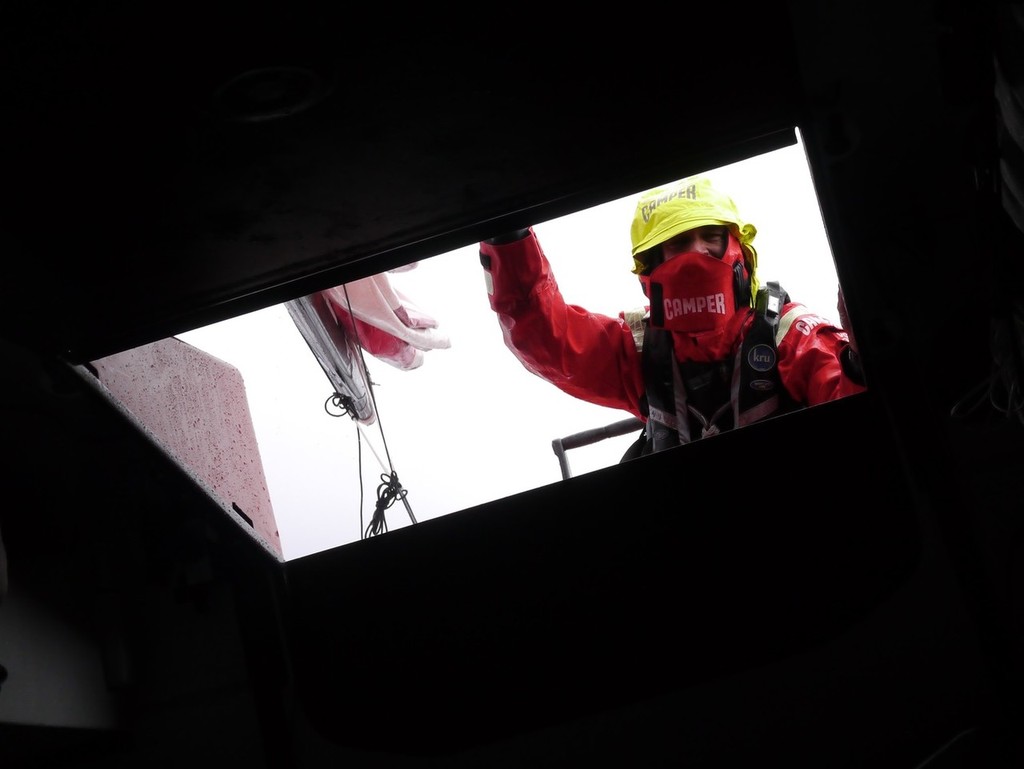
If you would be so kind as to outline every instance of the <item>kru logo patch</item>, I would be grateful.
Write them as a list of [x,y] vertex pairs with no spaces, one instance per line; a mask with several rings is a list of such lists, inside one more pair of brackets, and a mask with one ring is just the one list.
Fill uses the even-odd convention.
[[749,366],[755,370],[763,372],[769,370],[775,365],[776,359],[776,352],[771,346],[764,344],[757,344],[748,352],[747,361]]

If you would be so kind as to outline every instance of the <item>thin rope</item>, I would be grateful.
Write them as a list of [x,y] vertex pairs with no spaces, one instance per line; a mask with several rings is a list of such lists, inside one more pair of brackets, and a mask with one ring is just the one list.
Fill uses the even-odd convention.
[[[330,417],[339,418],[347,415],[354,421],[358,420],[357,411],[350,396],[335,392],[325,401],[324,408]],[[359,486],[359,516],[360,522],[359,527],[360,533],[364,532],[363,507],[365,493],[363,479],[363,445],[362,432],[358,421],[356,425],[357,449],[357,475]],[[368,440],[368,445],[380,464],[384,466],[372,445]],[[331,411],[330,406],[334,406],[338,411]]]
[[388,468],[393,472],[393,464],[391,460],[383,427],[381,416],[377,408],[374,389],[366,362],[356,320],[356,316],[352,310],[351,303],[346,284],[342,286],[345,297],[349,315],[352,319],[352,328],[356,341],[356,345],[359,352],[359,359],[367,383],[368,389],[377,419],[378,428],[380,433],[387,461]]
[[[398,499],[402,499],[411,521],[417,523],[406,497],[408,492],[402,488],[392,462],[380,412],[377,407],[373,385],[365,359],[354,312],[353,313],[346,283],[342,288],[345,298],[349,315],[352,320],[352,328],[359,353],[359,358],[370,396],[387,462],[387,468],[390,472],[381,475],[382,482],[377,489],[378,497],[370,524],[363,529],[362,506],[362,494],[360,498],[360,525],[363,538],[384,533],[388,530],[385,515],[386,510]],[[360,463],[360,486],[362,489],[362,469]]]

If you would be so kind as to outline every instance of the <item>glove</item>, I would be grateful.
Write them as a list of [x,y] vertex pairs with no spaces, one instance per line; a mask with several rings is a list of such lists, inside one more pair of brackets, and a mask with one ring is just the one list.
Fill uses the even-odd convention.
[[526,237],[530,233],[528,228],[514,230],[494,237],[485,239],[484,242],[489,245],[502,245],[518,241]]

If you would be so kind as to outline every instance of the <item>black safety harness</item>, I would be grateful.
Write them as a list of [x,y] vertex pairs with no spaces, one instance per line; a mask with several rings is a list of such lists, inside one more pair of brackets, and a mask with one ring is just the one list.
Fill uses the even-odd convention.
[[641,356],[646,390],[640,409],[648,419],[642,434],[624,455],[623,460],[687,443],[794,409],[797,405],[783,386],[778,371],[777,333],[782,309],[789,297],[777,282],[769,282],[758,290],[754,307],[754,319],[733,359],[707,363],[680,362],[675,359],[671,332],[651,326],[648,318],[644,320]]

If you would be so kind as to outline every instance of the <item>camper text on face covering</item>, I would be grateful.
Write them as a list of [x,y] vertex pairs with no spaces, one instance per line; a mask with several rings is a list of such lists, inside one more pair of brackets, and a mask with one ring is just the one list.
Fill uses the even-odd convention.
[[720,292],[712,295],[686,298],[664,299],[664,315],[666,320],[671,320],[680,316],[699,313],[725,314],[725,294]]

